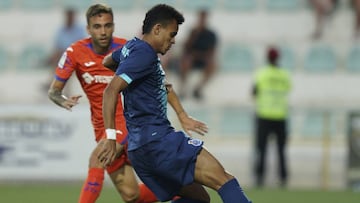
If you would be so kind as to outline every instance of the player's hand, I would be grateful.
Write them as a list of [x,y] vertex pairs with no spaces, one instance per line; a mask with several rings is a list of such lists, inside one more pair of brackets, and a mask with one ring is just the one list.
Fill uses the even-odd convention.
[[192,136],[192,132],[195,132],[201,135],[205,135],[208,131],[208,126],[204,123],[191,117],[186,114],[183,114],[179,116],[179,118],[180,122],[184,130],[188,135]]
[[117,155],[116,142],[116,140],[107,139],[105,140],[104,140],[101,148],[97,156],[100,162],[103,163],[104,167],[106,167],[110,165],[115,159]]
[[81,95],[74,95],[76,96],[72,96],[63,101],[62,106],[66,109],[70,111],[71,111],[73,106],[77,105],[79,102],[78,103],[79,99],[83,96]]

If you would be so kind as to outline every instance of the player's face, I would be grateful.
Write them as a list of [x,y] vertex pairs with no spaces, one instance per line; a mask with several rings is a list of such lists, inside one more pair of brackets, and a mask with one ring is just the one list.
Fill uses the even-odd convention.
[[159,34],[159,44],[158,53],[160,53],[164,55],[170,49],[173,44],[175,44],[175,36],[177,35],[178,29],[178,25],[175,19],[173,21],[166,26],[167,27],[162,27]]
[[94,49],[98,52],[106,52],[110,45],[112,39],[112,35],[114,31],[114,26],[113,19],[111,15],[106,13],[101,13],[101,14],[94,16],[89,19],[89,23],[87,27],[88,34],[91,36]]

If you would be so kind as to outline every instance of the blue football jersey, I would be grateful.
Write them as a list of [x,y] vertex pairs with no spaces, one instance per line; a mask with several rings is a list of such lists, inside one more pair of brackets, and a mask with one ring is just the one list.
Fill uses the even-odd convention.
[[149,142],[159,139],[174,130],[169,121],[167,115],[167,92],[165,86],[165,73],[161,65],[159,57],[153,48],[146,42],[138,38],[134,38],[129,41],[120,49],[113,53],[113,58],[120,63],[115,74],[125,80],[130,85],[123,91],[124,99],[124,114],[126,119],[128,131],[129,145],[128,150],[133,150]]

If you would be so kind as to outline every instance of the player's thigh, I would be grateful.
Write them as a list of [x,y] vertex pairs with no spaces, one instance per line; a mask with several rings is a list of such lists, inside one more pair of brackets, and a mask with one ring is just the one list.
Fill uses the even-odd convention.
[[203,202],[210,202],[210,197],[209,195],[203,186],[197,183],[192,183],[192,184],[185,186],[180,190],[179,194],[181,197],[185,197],[196,200],[199,200]]
[[222,185],[228,181],[233,178],[233,176],[227,173],[221,163],[211,154],[210,154],[206,148],[203,148],[199,154],[198,153],[195,169],[195,181],[207,186],[215,190],[218,190]]
[[139,194],[139,188],[136,176],[132,166],[127,164],[120,168],[110,174],[109,173],[110,178],[118,191],[121,193],[124,199],[128,198],[137,197]]

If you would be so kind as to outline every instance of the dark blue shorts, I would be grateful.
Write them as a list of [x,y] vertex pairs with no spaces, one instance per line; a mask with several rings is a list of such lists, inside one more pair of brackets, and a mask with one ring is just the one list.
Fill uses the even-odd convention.
[[154,193],[160,201],[167,201],[173,198],[183,186],[190,184],[194,181],[194,175],[196,159],[198,154],[202,150],[203,141],[191,138],[184,134],[184,133],[180,131],[178,132],[173,132],[160,139],[149,143],[135,150],[129,151],[128,154],[130,160],[138,176]]

